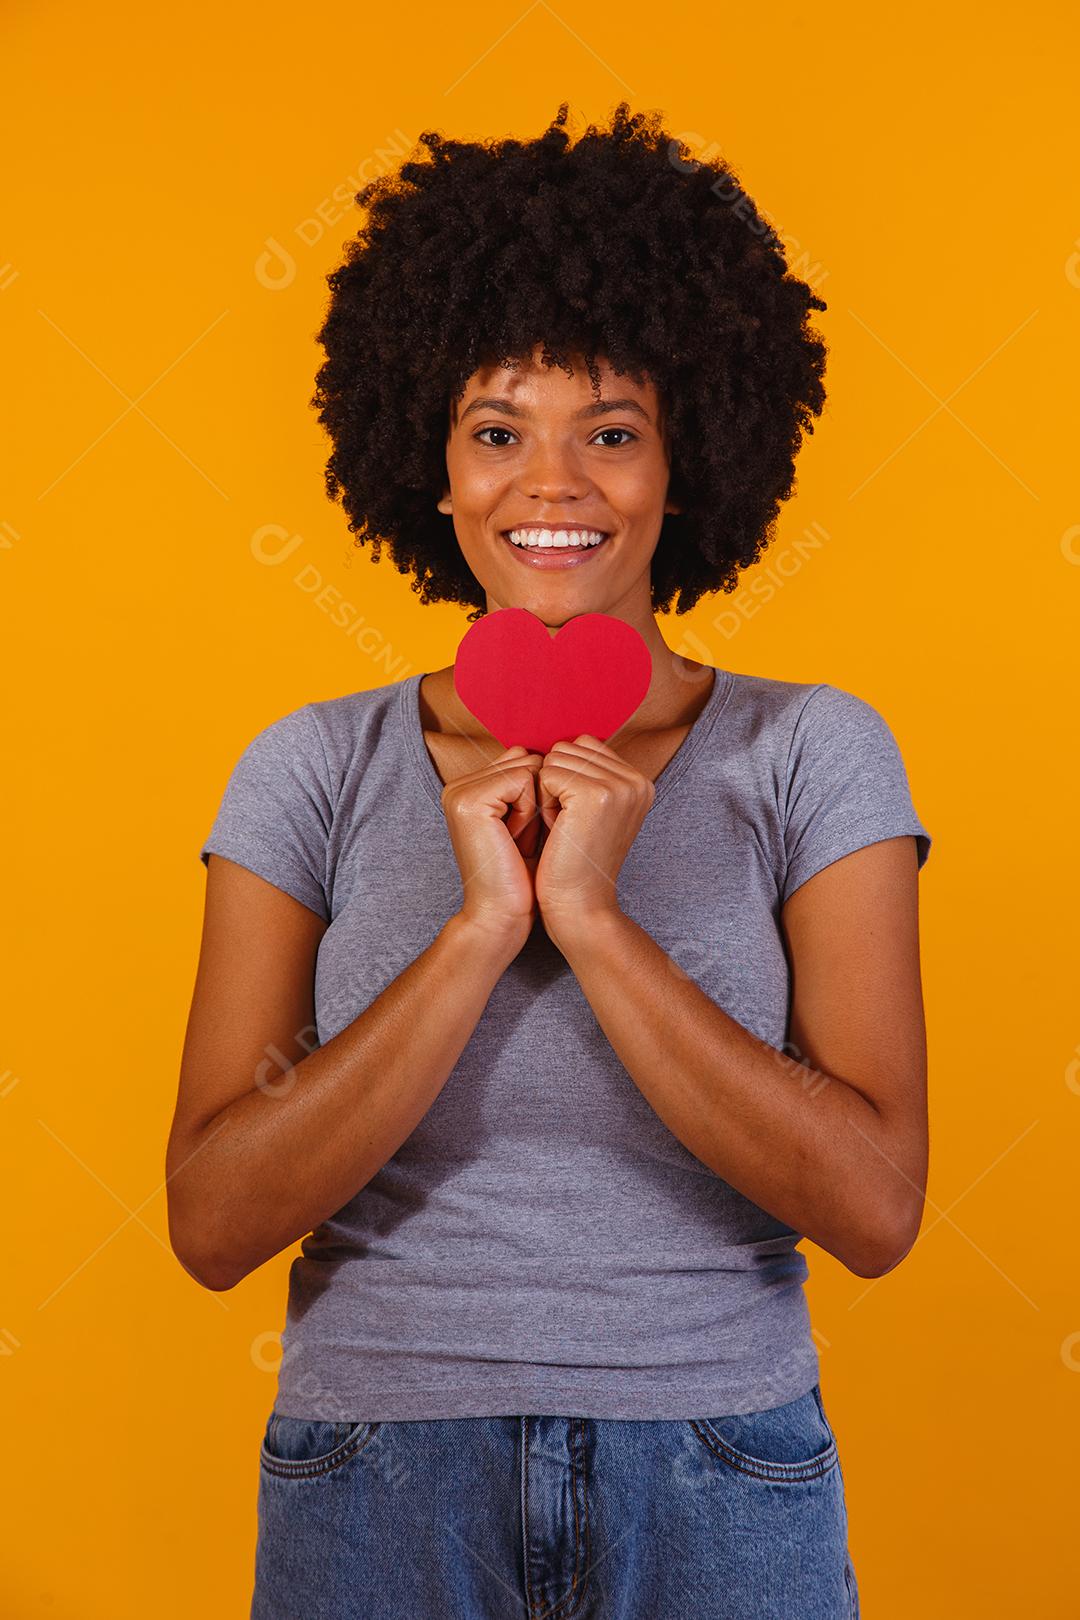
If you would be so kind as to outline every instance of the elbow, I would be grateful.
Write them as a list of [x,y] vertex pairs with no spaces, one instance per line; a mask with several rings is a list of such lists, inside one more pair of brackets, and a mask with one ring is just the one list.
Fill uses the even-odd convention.
[[194,1281],[207,1290],[217,1292],[227,1291],[236,1285],[246,1273],[239,1269],[208,1241],[206,1230],[192,1230],[169,1214],[169,1238],[172,1251],[182,1267]]
[[225,1264],[217,1257],[209,1253],[172,1241],[171,1245],[175,1256],[183,1268],[194,1281],[207,1290],[217,1292],[227,1291],[239,1282],[244,1274]]
[[195,1282],[209,1291],[220,1292],[232,1289],[246,1274],[246,1269],[239,1269],[221,1238],[223,1223],[220,1192],[204,1180],[195,1184],[189,1174],[180,1173],[195,1151],[187,1140],[176,1144],[171,1137],[166,1157],[167,1226],[170,1248],[182,1267]]
[[883,1276],[896,1267],[904,1257],[907,1251],[898,1252],[887,1246],[865,1248],[855,1255],[850,1255],[845,1258],[845,1266],[855,1275],[862,1278],[877,1278]]
[[216,1268],[213,1264],[191,1263],[183,1255],[178,1253],[177,1257],[185,1271],[201,1286],[207,1290],[216,1292],[227,1291],[236,1285],[240,1277],[223,1269]]
[[909,1253],[917,1238],[922,1213],[921,1205],[913,1220],[909,1214],[904,1220],[889,1224],[878,1222],[865,1233],[857,1250],[844,1255],[844,1263],[857,1277],[878,1278],[895,1269]]

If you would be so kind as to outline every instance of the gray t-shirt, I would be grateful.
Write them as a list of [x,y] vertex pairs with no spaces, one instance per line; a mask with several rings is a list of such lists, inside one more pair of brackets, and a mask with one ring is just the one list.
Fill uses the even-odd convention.
[[[793,1399],[813,1386],[819,1370],[803,1285],[808,1272],[798,1233],[744,1197],[688,1151],[655,1113],[617,1058],[570,968],[539,925],[498,983],[468,1044],[427,1114],[384,1167],[351,1200],[305,1238],[291,1268],[276,1407],[287,1416],[366,1421],[509,1415],[673,1419],[765,1409]],[[786,1047],[791,983],[778,917],[785,898],[821,868],[866,844],[912,833],[922,867],[931,841],[915,812],[899,748],[884,718],[863,699],[829,684],[782,681],[718,669],[707,704],[656,783],[655,798],[618,877],[619,903],[722,1008],[766,1043]],[[315,990],[318,1039],[323,1045],[351,1022],[431,941],[462,902],[461,882],[440,803],[442,785],[422,737],[417,675],[377,688],[308,703],[262,729],[237,760],[200,858],[216,851],[289,893],[329,923],[319,945]]]

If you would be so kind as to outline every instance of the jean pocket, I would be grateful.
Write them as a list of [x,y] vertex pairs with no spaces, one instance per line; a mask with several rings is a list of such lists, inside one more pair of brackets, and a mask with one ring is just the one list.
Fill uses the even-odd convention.
[[268,1417],[260,1452],[260,1463],[267,1471],[279,1477],[308,1478],[331,1472],[357,1455],[379,1426],[376,1422],[333,1421],[295,1417],[281,1414],[275,1408]]
[[697,1437],[722,1464],[742,1474],[781,1483],[809,1481],[824,1476],[837,1465],[838,1453],[835,1436],[825,1412],[818,1384],[789,1403],[760,1411],[719,1417],[688,1419]]

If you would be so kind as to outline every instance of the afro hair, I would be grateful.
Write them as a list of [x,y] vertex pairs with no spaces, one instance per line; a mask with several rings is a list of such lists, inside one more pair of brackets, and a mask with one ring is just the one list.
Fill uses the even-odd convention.
[[788,269],[780,242],[723,160],[701,161],[661,126],[661,113],[632,113],[624,100],[605,129],[591,124],[573,145],[566,130],[567,102],[540,138],[472,143],[424,132],[408,161],[355,194],[366,220],[327,281],[332,292],[318,339],[325,352],[312,402],[332,444],[325,475],[328,497],[340,500],[359,545],[370,541],[377,562],[382,542],[423,603],[451,601],[484,613],[486,596],[461,555],[450,517],[436,510],[445,487],[448,412],[479,368],[512,365],[542,347],[541,361],[569,372],[582,360],[598,396],[597,356],[618,373],[653,381],[661,403],[670,451],[670,495],[684,510],[664,517],[651,568],[652,610],[685,613],[706,592],[730,592],[773,537],[780,503],[793,492],[795,454],[824,404],[825,344],[808,324],[808,311],[828,306]]

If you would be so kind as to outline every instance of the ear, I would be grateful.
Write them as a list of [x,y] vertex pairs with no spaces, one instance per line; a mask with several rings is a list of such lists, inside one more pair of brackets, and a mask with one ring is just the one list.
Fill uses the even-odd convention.
[[452,515],[452,503],[450,494],[447,491],[437,503],[437,510],[445,515]]
[[683,513],[684,509],[683,505],[677,501],[667,500],[664,508],[665,514],[680,515]]

